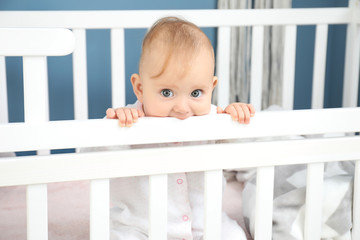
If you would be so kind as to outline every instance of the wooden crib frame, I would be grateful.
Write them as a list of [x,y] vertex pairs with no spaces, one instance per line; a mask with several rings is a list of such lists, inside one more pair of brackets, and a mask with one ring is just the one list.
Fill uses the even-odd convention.
[[[308,163],[306,212],[304,233],[305,239],[319,239],[321,231],[321,200],[324,162],[356,160],[353,211],[353,239],[360,239],[360,146],[360,137],[354,133],[360,132],[360,110],[357,106],[359,74],[360,38],[360,9],[358,0],[351,0],[349,8],[315,9],[241,10],[122,11],[0,11],[0,86],[6,86],[5,56],[23,56],[24,74],[25,123],[9,123],[0,125],[0,152],[38,150],[38,155],[0,159],[0,186],[27,185],[27,239],[32,240],[44,240],[48,238],[47,228],[47,183],[92,179],[90,199],[90,235],[92,240],[109,239],[109,179],[116,177],[150,175],[150,239],[166,239],[167,207],[167,174],[177,172],[205,171],[205,220],[204,239],[221,239],[222,169],[257,167],[256,229],[255,239],[272,239],[272,208],[274,165]],[[230,32],[231,26],[251,26],[252,30],[251,102],[258,111],[251,124],[246,126],[233,123],[229,116],[212,116],[194,117],[185,121],[169,118],[163,119],[143,118],[130,129],[119,128],[115,120],[87,120],[86,29],[111,29],[112,99],[113,106],[125,106],[124,28],[148,28],[157,18],[168,15],[180,15],[202,27],[218,27],[217,74],[220,78],[218,89],[218,105],[223,106],[228,104],[229,83],[223,79],[229,79]],[[264,27],[271,25],[285,25],[283,106],[287,111],[275,112],[261,112],[262,53]],[[46,56],[66,55],[73,51],[75,121],[48,121]],[[329,24],[348,24],[344,81],[343,108],[333,109],[321,109],[323,105],[327,32]],[[313,94],[311,110],[293,110],[296,33],[296,25],[316,25],[316,41],[315,45]],[[345,137],[308,139],[292,141],[249,142],[181,147],[138,149],[122,151],[79,153],[49,155],[49,149],[59,149],[169,142],[227,139],[240,139],[294,135],[321,134],[325,133],[347,133]],[[6,88],[0,88],[0,122],[7,122]],[[224,150],[235,156],[240,150],[246,159],[223,158]],[[25,41],[16,41],[27,33]],[[72,29],[73,33],[62,28]]]

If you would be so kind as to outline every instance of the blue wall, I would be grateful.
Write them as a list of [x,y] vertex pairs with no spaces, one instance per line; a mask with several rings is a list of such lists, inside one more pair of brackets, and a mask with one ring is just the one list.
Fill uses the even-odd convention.
[[[50,1],[44,0],[0,0],[0,10],[119,10],[142,9],[211,9],[216,8],[217,0],[199,0],[195,1],[189,0],[154,0],[150,1],[144,0],[105,0],[101,1],[75,0]],[[87,30],[87,37],[89,114],[89,118],[102,118],[107,108],[111,106],[110,75],[110,30]],[[70,55],[63,57],[50,57],[48,61],[49,71],[50,119],[55,120],[73,119],[72,59]],[[300,26],[298,30],[297,39],[298,44],[296,60],[297,68],[295,75],[295,99],[294,106],[298,109],[309,108],[311,104],[311,88],[315,26]],[[325,107],[336,107],[341,105],[343,68],[345,41],[346,30],[345,26],[330,26],[329,30],[328,53],[326,76],[326,84]],[[21,58],[7,57],[7,69],[9,96],[9,122],[16,122],[23,121],[23,104],[22,67]],[[131,74],[137,71],[141,47],[141,42],[146,30],[126,30],[125,34],[126,54],[126,79],[129,79]],[[304,7],[336,7],[347,6],[349,0],[293,0],[293,7],[297,8]],[[216,29],[203,29],[216,47]],[[129,82],[127,89],[127,103],[133,103],[135,99]]]

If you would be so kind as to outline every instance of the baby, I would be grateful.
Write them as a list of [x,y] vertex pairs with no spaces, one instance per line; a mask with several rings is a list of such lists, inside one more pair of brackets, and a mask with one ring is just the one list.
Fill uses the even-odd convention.
[[[220,113],[226,113],[231,115],[232,119],[241,123],[248,124],[255,111],[252,105],[243,103],[232,103],[224,109],[211,105],[211,99],[213,90],[219,80],[214,74],[214,52],[211,43],[205,34],[195,25],[187,21],[174,17],[167,17],[159,20],[153,25],[144,38],[139,66],[139,74],[132,74],[131,79],[133,89],[138,101],[134,104],[120,108],[106,110],[107,119],[119,119],[120,126],[131,126],[142,116],[161,117],[174,117],[182,120],[192,116],[197,116]],[[203,198],[204,176],[202,172],[196,173],[177,173],[168,175],[168,239],[203,239]],[[111,210],[111,239],[148,239],[148,210],[147,206],[148,198],[148,177],[131,177],[113,180],[111,184],[111,198],[113,206]],[[223,215],[222,240],[246,239],[244,232],[236,222]]]

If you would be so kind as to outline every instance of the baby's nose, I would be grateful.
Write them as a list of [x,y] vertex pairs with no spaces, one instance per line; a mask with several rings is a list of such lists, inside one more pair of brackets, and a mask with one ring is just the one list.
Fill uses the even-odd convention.
[[184,114],[188,113],[190,109],[188,104],[186,100],[184,99],[179,99],[175,104],[173,109],[174,109],[175,112],[180,114]]
[[186,99],[178,99],[173,107],[173,117],[175,117],[181,120],[183,120],[191,116],[191,109],[189,105],[189,104]]

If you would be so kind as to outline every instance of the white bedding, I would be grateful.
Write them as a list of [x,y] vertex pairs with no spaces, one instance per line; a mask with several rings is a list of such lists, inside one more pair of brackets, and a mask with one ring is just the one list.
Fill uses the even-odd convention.
[[[273,212],[273,240],[300,240],[304,239],[303,232],[306,191],[306,165],[291,165],[275,167],[274,199]],[[327,239],[340,240],[351,239],[352,217],[353,175],[354,177],[354,162],[333,162],[325,164],[323,192],[322,227],[321,239]],[[243,194],[243,211],[246,228],[253,235],[254,229],[256,179],[254,174],[245,184]]]

